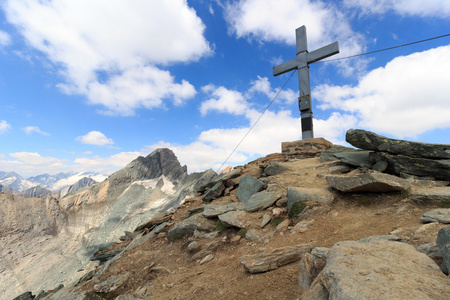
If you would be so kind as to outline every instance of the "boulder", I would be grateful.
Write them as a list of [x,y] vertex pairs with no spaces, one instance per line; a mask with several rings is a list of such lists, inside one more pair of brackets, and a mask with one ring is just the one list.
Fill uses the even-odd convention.
[[[374,242],[368,242],[346,241],[335,244],[328,252],[327,263],[324,269],[316,278],[311,287],[315,289],[312,294],[310,290],[304,295],[304,299],[429,299],[445,299],[450,293],[449,279],[442,273],[437,265],[427,256],[417,251],[409,244],[379,240]],[[317,298],[323,294],[328,294],[330,298]]]
[[370,161],[374,163],[380,161],[384,161],[388,163],[386,170],[386,172],[391,174],[400,175],[404,173],[417,176],[430,176],[436,179],[447,181],[450,180],[450,159],[439,159],[419,158],[402,155],[396,155],[380,152],[372,152],[369,156]]
[[249,175],[246,175],[240,179],[238,188],[236,192],[237,199],[241,202],[246,202],[254,193],[258,192],[264,187],[264,183],[259,180],[256,178]]
[[259,273],[268,271],[276,269],[284,265],[300,260],[303,255],[310,252],[313,247],[309,244],[300,244],[302,245],[287,246],[270,250],[266,253],[260,253],[251,255],[247,255],[243,256],[239,259],[240,263],[243,265],[245,270],[249,273]]
[[349,129],[346,134],[346,141],[355,147],[367,150],[372,150],[415,157],[442,159],[450,159],[450,145],[440,144],[435,144],[407,141],[388,138],[374,133],[372,132],[359,129]]
[[219,219],[225,227],[230,227],[247,228],[249,225],[248,217],[248,213],[247,213],[243,211],[230,211],[226,213],[218,216]]
[[225,190],[225,186],[223,182],[221,181],[219,181],[205,193],[203,197],[203,201],[208,202],[210,202],[216,198],[220,197],[224,190]]
[[273,205],[276,201],[282,197],[282,193],[280,192],[269,192],[263,191],[253,194],[245,203],[243,209],[248,212],[252,212],[264,209],[269,207]]
[[449,274],[450,272],[450,226],[441,229],[438,234],[436,242],[443,259],[443,264],[442,262],[441,269],[445,272],[443,273]]
[[264,169],[264,173],[269,176],[273,176],[278,175],[288,170],[289,170],[289,168],[280,164],[279,162],[272,162]]
[[297,157],[314,157],[320,155],[321,152],[327,150],[331,148],[333,144],[329,141],[323,138],[313,138],[311,139],[302,140],[291,142],[282,142],[282,153],[286,155]]
[[186,235],[192,234],[196,230],[209,232],[215,230],[215,222],[206,218],[201,214],[197,214],[188,218],[177,224],[169,230],[168,235],[169,241],[173,241],[182,237]]
[[442,208],[440,209],[433,210],[427,212],[422,215],[421,220],[424,223],[439,222],[445,224],[450,224],[450,209],[446,209]]
[[117,275],[113,275],[111,276],[106,280],[98,284],[94,285],[94,289],[93,290],[97,293],[108,293],[113,292],[116,290],[128,280],[129,274],[130,273],[124,273],[126,274]]
[[287,187],[287,205],[289,212],[295,203],[305,201],[309,201],[316,202],[322,204],[331,204],[334,199],[334,194],[326,189],[314,188],[292,187]]
[[370,173],[363,173],[356,175],[336,175],[326,176],[326,180],[331,187],[343,192],[384,192],[405,191],[411,187],[411,185],[407,180],[390,175],[378,172],[372,172]]

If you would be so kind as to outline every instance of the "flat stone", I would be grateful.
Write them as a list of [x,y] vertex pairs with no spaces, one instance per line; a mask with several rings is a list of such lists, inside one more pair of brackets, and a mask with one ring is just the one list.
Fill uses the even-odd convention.
[[343,192],[384,192],[405,191],[411,187],[411,185],[407,180],[387,174],[376,172],[372,172],[370,173],[363,173],[356,175],[339,175],[326,176],[326,180],[331,187]]
[[206,256],[200,261],[200,263],[198,264],[202,265],[207,263],[214,259],[214,255],[212,254],[210,254]]
[[258,192],[264,187],[264,183],[259,180],[256,178],[249,175],[246,175],[240,179],[238,188],[236,192],[236,195],[239,201],[245,203],[254,193]]
[[446,186],[448,187],[439,187],[419,188],[415,188],[411,190],[410,194],[410,198],[415,201],[420,202],[427,203],[432,202],[436,203],[443,202],[450,202],[450,187]]
[[292,156],[309,157],[314,157],[320,155],[320,153],[331,148],[333,144],[329,141],[323,138],[312,138],[310,139],[302,140],[290,142],[282,142],[281,146],[283,154]]
[[169,240],[171,241],[193,233],[195,230],[209,232],[215,230],[215,222],[206,218],[201,214],[197,214],[188,218],[177,224],[169,230],[168,235]]
[[338,158],[341,161],[347,164],[359,167],[370,168],[372,167],[373,163],[369,160],[369,155],[371,151],[354,151],[350,152],[339,152],[334,154],[334,156]]
[[[405,243],[392,242],[380,240],[375,242],[364,242],[348,241],[336,243],[329,251],[326,266],[313,282],[312,287],[319,282],[329,295],[329,299],[374,299],[374,295],[379,299],[443,299],[450,294],[450,287],[448,278],[444,275],[436,264],[427,256],[419,252],[413,247]],[[305,299],[314,299],[312,295],[307,293]]]
[[415,157],[432,158],[443,159],[450,158],[450,145],[440,144],[435,144],[416,142],[394,139],[389,138],[376,134],[372,132],[359,129],[349,129],[346,134],[346,141],[352,145],[359,148],[369,150],[373,150]]
[[421,220],[424,223],[439,222],[445,224],[450,224],[450,209],[446,209],[442,208],[443,209],[437,209],[430,211],[427,212],[422,215]]
[[244,211],[231,211],[226,213],[219,216],[218,217],[219,219],[225,227],[231,227],[246,228],[249,226],[248,217],[248,213]]
[[269,192],[263,191],[253,194],[245,203],[243,209],[248,212],[252,212],[264,209],[269,207],[273,205],[276,201],[282,197],[282,193],[280,192]]
[[94,291],[98,293],[106,293],[113,292],[116,290],[123,284],[128,280],[129,274],[130,273],[124,273],[126,274],[118,275],[113,275],[109,277],[108,278],[108,279],[98,284],[94,285]]
[[287,204],[289,212],[291,211],[293,205],[298,202],[307,201],[311,201],[316,202],[322,204],[331,204],[334,199],[334,194],[326,189],[314,188],[291,187],[287,187],[287,200],[288,198]]
[[259,237],[256,231],[254,230],[248,230],[245,235],[245,238],[248,240],[255,240],[259,239]]
[[272,162],[264,169],[264,173],[269,176],[273,176],[278,175],[288,170],[289,170],[289,168],[285,166],[284,166],[278,162]]
[[273,249],[265,253],[260,253],[251,255],[247,255],[243,256],[239,259],[240,263],[243,265],[245,270],[250,273],[259,273],[268,271],[276,269],[284,265],[300,260],[304,253],[309,253],[313,247],[309,244],[300,244],[302,245],[289,246]]
[[203,212],[202,211],[203,216],[207,217],[208,218],[216,217],[229,211],[233,211],[235,210],[242,209],[242,207],[241,203],[229,203],[231,204],[223,205],[209,205],[205,206]]
[[266,214],[264,214],[262,218],[262,220],[260,226],[262,228],[264,228],[271,220],[272,219],[270,215]]
[[380,161],[384,161],[388,163],[388,166],[385,172],[396,175],[400,175],[404,173],[417,176],[428,176],[439,180],[450,181],[450,159],[434,159],[415,157],[411,157],[403,155],[394,155],[382,152],[373,152],[368,156],[373,163]]
[[449,274],[450,272],[450,226],[441,229],[438,234],[436,242],[443,259],[443,262],[441,268],[442,269],[444,273]]

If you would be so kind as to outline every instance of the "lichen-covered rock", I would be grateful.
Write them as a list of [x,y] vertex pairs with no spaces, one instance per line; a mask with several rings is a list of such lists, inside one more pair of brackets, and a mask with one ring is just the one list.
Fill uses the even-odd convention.
[[388,138],[374,133],[372,132],[359,129],[349,129],[346,134],[346,141],[352,145],[359,148],[369,150],[373,150],[415,157],[446,159],[450,159],[450,145],[440,144],[434,144],[408,141]]

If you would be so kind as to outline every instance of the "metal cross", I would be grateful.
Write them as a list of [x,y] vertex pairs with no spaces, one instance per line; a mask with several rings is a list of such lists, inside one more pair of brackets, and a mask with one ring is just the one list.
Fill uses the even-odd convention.
[[339,48],[338,41],[308,53],[307,46],[306,26],[303,26],[296,29],[296,36],[297,58],[291,60],[274,67],[273,68],[273,75],[277,76],[298,68],[299,90],[299,108],[301,115],[302,139],[314,138],[313,129],[313,118],[311,105],[309,68],[309,64],[333,55],[339,53]]

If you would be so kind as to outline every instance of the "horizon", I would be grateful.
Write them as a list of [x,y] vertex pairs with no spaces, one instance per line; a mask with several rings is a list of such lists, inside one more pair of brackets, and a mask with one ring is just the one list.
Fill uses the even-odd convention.
[[[159,147],[172,149],[182,165],[187,165],[189,173],[210,169],[216,171],[242,139],[290,76],[291,72],[274,77],[271,68],[296,57],[295,28],[306,25],[309,52],[334,42],[339,42],[340,53],[310,65],[311,91],[315,137],[323,137],[336,144],[346,145],[345,134],[348,129],[359,128],[392,138],[450,145],[450,83],[450,36],[374,54],[328,62],[324,61],[365,53],[449,34],[450,22],[450,3],[436,0],[399,1],[355,0],[332,1],[288,0],[194,1],[174,0],[169,2],[140,0],[107,2],[95,0],[22,1],[4,0],[0,5],[0,152],[0,171],[17,173],[25,178],[39,175],[73,172],[96,172],[108,176],[139,156],[146,156]],[[242,165],[259,157],[281,151],[281,142],[301,140],[300,113],[298,107],[298,77],[294,74],[278,97],[225,165]]]

